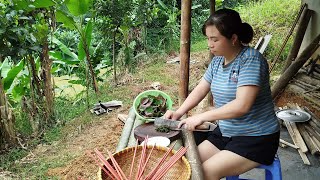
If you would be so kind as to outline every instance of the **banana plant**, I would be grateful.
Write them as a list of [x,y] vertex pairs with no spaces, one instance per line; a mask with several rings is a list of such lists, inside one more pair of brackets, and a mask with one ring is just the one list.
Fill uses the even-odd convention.
[[[92,37],[93,23],[93,18],[87,18],[92,2],[92,0],[66,0],[60,8],[56,12],[56,19],[58,22],[62,22],[65,27],[71,29],[76,30],[80,35],[80,41],[78,45],[78,61],[82,61],[86,60],[86,64],[88,65],[89,72],[91,76],[91,80],[93,88],[97,94],[99,92],[97,84],[96,77],[93,66],[91,61],[90,52],[90,46]],[[89,75],[87,75],[87,85],[89,85]]]

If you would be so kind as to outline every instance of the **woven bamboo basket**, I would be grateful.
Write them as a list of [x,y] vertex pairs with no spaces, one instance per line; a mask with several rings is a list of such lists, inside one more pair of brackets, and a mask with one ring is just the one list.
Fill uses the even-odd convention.
[[[178,160],[170,169],[162,179],[165,180],[189,180],[191,176],[191,171],[190,164],[184,156]],[[135,147],[130,147],[114,154],[113,155],[115,159],[127,177],[128,178],[134,153]],[[166,147],[156,146],[153,150],[149,160],[148,161],[144,171],[143,176],[144,177],[155,167],[166,152],[167,152],[168,148]],[[133,169],[133,177],[135,177],[139,163],[140,158],[142,153],[143,146],[138,146],[136,153]],[[99,180],[105,180],[110,179],[100,167],[97,175]],[[146,155],[148,156],[153,146],[147,146]],[[168,156],[165,162],[172,156],[173,156],[176,151],[173,150]],[[111,160],[108,158],[108,160],[111,165]]]

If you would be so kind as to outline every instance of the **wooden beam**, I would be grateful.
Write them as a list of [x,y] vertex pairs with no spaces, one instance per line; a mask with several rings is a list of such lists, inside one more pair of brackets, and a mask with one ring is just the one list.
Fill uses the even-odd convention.
[[183,0],[181,6],[181,28],[180,49],[180,75],[179,96],[179,104],[181,105],[184,101],[188,95],[189,75],[189,71],[190,51],[190,46],[191,16],[191,0]]
[[282,92],[292,78],[299,70],[303,65],[312,55],[319,47],[320,45],[319,43],[320,39],[320,33],[304,50],[300,55],[288,68],[280,77],[271,88],[272,94],[273,99],[276,99],[278,95]]
[[313,11],[309,9],[305,9],[304,13],[301,18],[300,22],[299,22],[296,34],[292,47],[288,56],[284,67],[282,71],[282,73],[286,70],[295,59],[297,56],[299,51],[307,28],[310,20],[312,16],[314,11]]

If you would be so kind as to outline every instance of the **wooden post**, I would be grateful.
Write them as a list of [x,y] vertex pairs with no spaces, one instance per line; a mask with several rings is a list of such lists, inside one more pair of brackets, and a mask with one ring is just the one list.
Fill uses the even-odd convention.
[[215,3],[216,5],[215,0],[210,0],[210,14],[212,15],[215,11]]
[[[215,0],[210,0],[210,14],[212,15],[215,11]],[[207,96],[208,100],[208,104],[209,106],[213,106],[213,97],[211,91],[210,91]],[[211,61],[214,56],[209,50],[209,54],[208,65],[209,65]]]
[[179,96],[179,105],[181,105],[187,97],[188,95],[189,74],[189,70],[190,50],[190,40],[191,20],[191,0],[183,0],[181,6],[181,28],[180,49],[180,75]]
[[301,19],[298,25],[297,32],[292,46],[289,54],[286,60],[285,66],[284,67],[282,71],[282,73],[286,70],[295,59],[297,56],[303,39],[307,28],[310,20],[312,16],[313,12],[312,10],[308,9],[306,9],[303,14]]
[[311,56],[318,48],[320,45],[319,43],[320,39],[320,33],[311,43],[308,47],[305,48],[305,49],[300,55],[288,68],[281,76],[271,88],[272,94],[274,100],[287,85],[292,78],[298,71],[303,65]]

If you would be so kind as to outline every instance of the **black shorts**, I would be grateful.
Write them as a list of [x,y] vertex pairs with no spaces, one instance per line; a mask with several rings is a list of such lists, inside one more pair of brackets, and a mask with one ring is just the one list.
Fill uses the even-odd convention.
[[206,136],[205,138],[221,150],[227,150],[235,153],[241,156],[260,164],[268,165],[272,164],[279,145],[280,131],[269,135],[257,136],[241,136],[227,137],[223,137],[220,131],[219,126],[213,131],[206,134],[202,134],[202,135],[195,133],[195,139],[199,144],[199,138]]

